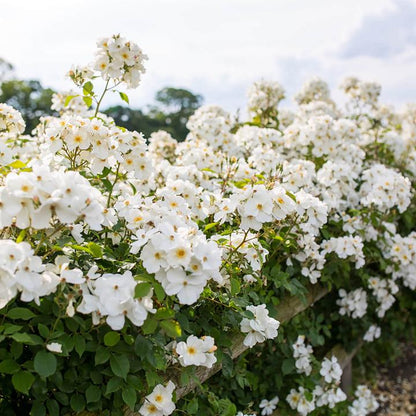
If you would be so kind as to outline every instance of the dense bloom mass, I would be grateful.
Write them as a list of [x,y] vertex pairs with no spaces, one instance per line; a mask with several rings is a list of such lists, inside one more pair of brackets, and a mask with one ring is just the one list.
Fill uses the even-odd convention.
[[[147,58],[137,44],[117,35],[100,39],[93,63],[71,68],[69,76],[77,88],[53,95],[52,106],[55,115],[42,117],[31,135],[25,135],[23,115],[5,103],[0,106],[0,306],[4,311],[0,330],[2,410],[5,402],[25,398],[33,414],[112,410],[126,405],[145,416],[170,416],[175,410],[173,381],[159,385],[174,373],[178,413],[189,414],[222,413],[244,416],[295,413],[305,415],[312,413],[366,415],[379,407],[369,388],[358,386],[352,405],[340,387],[342,370],[333,350],[328,352],[324,342],[365,340],[365,346],[400,326],[382,327],[390,318],[413,303],[399,296],[411,296],[416,287],[415,179],[416,175],[416,105],[409,105],[401,112],[379,103],[380,85],[350,77],[341,85],[349,100],[341,107],[333,101],[327,82],[315,77],[306,83],[295,97],[297,105],[293,110],[280,108],[286,92],[277,81],[256,81],[248,92],[248,121],[215,105],[201,106],[184,122],[190,131],[183,142],[177,142],[170,132],[158,131],[148,137],[120,126],[100,108],[105,93],[116,92],[125,103],[129,97],[118,88],[139,86]],[[207,394],[179,401],[200,375],[207,377],[220,367],[225,380]],[[288,326],[278,334],[280,322],[268,315],[276,315]],[[305,310],[307,304],[332,291],[330,295]],[[74,391],[67,378],[80,380]],[[232,363],[233,359],[250,348],[246,356]],[[46,382],[54,397],[44,395]],[[254,394],[261,391],[263,399],[256,402]]]

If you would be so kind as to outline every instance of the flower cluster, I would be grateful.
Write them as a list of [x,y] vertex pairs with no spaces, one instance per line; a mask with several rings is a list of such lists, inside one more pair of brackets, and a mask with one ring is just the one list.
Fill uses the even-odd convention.
[[339,292],[340,299],[337,300],[337,303],[340,307],[339,314],[344,315],[350,316],[354,319],[363,317],[366,313],[368,304],[367,303],[367,293],[361,287],[348,293],[344,289],[340,289]]
[[379,305],[376,310],[378,318],[383,318],[387,310],[391,308],[396,299],[395,299],[394,295],[399,291],[399,287],[397,285],[394,280],[390,280],[382,279],[376,277],[372,277],[369,281],[369,287],[376,298],[376,300]]
[[182,366],[188,366],[193,365],[211,368],[217,360],[214,353],[217,348],[214,344],[214,339],[208,335],[201,338],[192,335],[187,338],[186,342],[179,342],[176,347],[175,350],[179,357],[179,361]]
[[356,268],[358,269],[362,267],[365,263],[363,251],[363,245],[362,238],[358,236],[347,236],[343,237],[339,237],[337,238],[333,237],[329,240],[322,242],[322,254],[325,255],[328,253],[335,252],[339,258],[343,259],[350,258],[354,259]]
[[283,87],[279,83],[262,80],[256,82],[252,84],[248,91],[248,109],[253,115],[276,111],[278,105],[281,100],[285,98],[285,93]]
[[64,224],[73,224],[78,221],[85,223],[93,230],[100,230],[104,221],[104,207],[103,197],[99,190],[91,185],[88,180],[77,172],[71,171],[51,171],[46,166],[33,166],[32,171],[18,173],[12,172],[6,177],[4,186],[0,186],[0,228],[7,227],[13,224],[22,229],[30,227],[37,229],[43,229],[51,227],[51,220],[55,219]]
[[86,283],[81,286],[82,290],[82,301],[76,311],[87,314],[91,313],[95,324],[99,323],[101,317],[106,317],[107,324],[114,330],[121,330],[124,326],[126,316],[135,326],[142,326],[149,312],[154,313],[152,298],[152,291],[145,296],[135,300],[135,288],[138,282],[133,277],[131,271],[126,271],[123,275],[106,273],[101,275],[96,274],[98,267],[94,266],[87,275],[88,279]]
[[277,337],[278,333],[277,331],[279,327],[280,322],[270,317],[266,305],[263,304],[258,306],[247,306],[246,310],[252,312],[255,318],[243,318],[240,324],[240,331],[247,334],[244,340],[244,345],[252,348],[255,344],[264,342],[267,339],[272,339]]
[[299,335],[296,341],[292,346],[293,350],[293,356],[296,360],[295,365],[298,373],[303,373],[309,376],[312,370],[311,362],[313,351],[312,345],[305,344],[305,335]]
[[359,385],[356,389],[355,394],[356,398],[348,409],[349,413],[349,416],[364,416],[370,414],[378,409],[379,405],[373,394],[371,392],[367,387],[363,385]]
[[274,398],[270,400],[264,399],[261,401],[259,405],[260,409],[262,409],[261,414],[262,416],[267,415],[271,415],[276,408],[279,401],[279,400],[278,396],[275,396]]
[[143,416],[167,416],[172,414],[176,407],[172,400],[173,392],[175,388],[175,384],[170,380],[166,386],[159,384],[153,389],[152,393],[146,396],[144,404],[140,407],[139,413]]
[[286,400],[291,408],[297,411],[300,415],[305,416],[314,411],[316,407],[315,402],[313,396],[309,400],[310,393],[301,386],[297,389],[291,389],[290,392],[286,398]]
[[360,189],[361,199],[361,203],[365,206],[375,205],[381,211],[386,211],[397,206],[400,213],[404,212],[410,203],[411,191],[411,184],[409,179],[391,169],[377,163],[362,173],[363,184]]
[[363,340],[367,342],[373,342],[374,340],[379,338],[381,334],[381,329],[379,326],[375,325],[371,325],[366,332],[363,337]]
[[[178,371],[178,400],[195,369],[181,367],[202,366],[194,375],[214,373],[217,358],[222,361],[224,377],[235,377],[233,384],[218,378],[208,396],[178,402],[179,412],[193,414],[236,414],[238,408],[252,414],[256,390],[268,397],[255,405],[262,416],[293,410],[304,416],[323,406],[343,415],[347,410],[346,396],[340,387],[341,366],[330,353],[325,359],[325,340],[348,341],[360,333],[368,343],[381,336],[381,327],[358,318],[379,316],[385,322],[406,304],[399,296],[412,296],[411,291],[400,292],[403,286],[416,289],[415,177],[416,173],[416,106],[409,106],[401,113],[378,103],[379,85],[349,78],[343,86],[351,99],[343,110],[332,101],[327,83],[317,78],[310,80],[295,97],[298,105],[293,111],[278,108],[285,92],[277,82],[257,81],[249,90],[249,120],[244,122],[214,104],[199,108],[188,120],[189,135],[179,144],[169,133],[159,131],[146,138],[140,133],[117,126],[112,118],[99,112],[104,95],[123,83],[132,88],[139,84],[146,58],[138,46],[117,35],[99,40],[95,63],[85,67],[74,67],[69,74],[79,90],[54,95],[53,108],[60,117],[43,117],[31,136],[23,136],[25,125],[19,112],[0,103],[0,251],[0,308],[7,308],[0,331],[2,408],[17,397],[40,413],[58,413],[98,411],[114,408],[139,408],[140,415],[172,415],[174,383],[160,384],[171,371]],[[333,313],[334,301],[331,295],[304,311],[290,310],[292,316],[299,314],[280,335],[284,342],[272,342],[227,366],[228,357],[278,336],[279,321],[270,317],[290,295],[310,297],[305,290],[320,280],[325,290],[339,287],[339,313]],[[349,414],[363,414],[376,408],[370,392],[361,386]],[[99,76],[106,81],[102,95],[96,94],[94,82]],[[80,379],[77,392],[66,386],[67,376]],[[270,362],[282,362],[283,381],[275,374]],[[46,382],[59,400],[45,395],[41,387]],[[275,396],[270,380],[276,380],[282,400]],[[238,404],[220,396],[242,399]],[[120,97],[127,103],[129,98],[120,91]]]
[[20,112],[16,110],[12,107],[4,103],[0,103],[0,139],[9,138],[7,137],[16,136],[23,133],[25,129],[25,123]]
[[141,74],[145,72],[144,63],[148,58],[136,44],[127,40],[119,35],[114,35],[110,37],[101,38],[97,43],[98,49],[96,58],[92,66],[95,70],[99,72],[104,80],[114,79],[118,82],[125,82],[128,88],[135,88],[140,84]]
[[27,242],[16,243],[11,240],[0,240],[0,309],[5,306],[20,292],[22,301],[27,302],[34,300],[39,305],[39,298],[54,293],[61,279],[54,273],[50,271],[43,265],[40,257],[34,255],[34,251]]

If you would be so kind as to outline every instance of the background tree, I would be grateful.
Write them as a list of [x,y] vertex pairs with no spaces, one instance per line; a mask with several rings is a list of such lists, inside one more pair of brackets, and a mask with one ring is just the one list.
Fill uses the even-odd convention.
[[111,107],[104,112],[115,119],[117,124],[131,130],[135,130],[143,133],[147,138],[153,132],[163,129],[169,132],[173,137],[179,141],[184,140],[189,131],[185,126],[189,117],[203,102],[203,97],[188,90],[170,87],[166,87],[157,92],[155,96],[156,105],[149,106],[148,111],[136,110],[121,106],[117,106]]
[[11,79],[9,80],[3,80],[0,85],[0,102],[8,104],[21,112],[26,124],[26,128],[25,133],[28,134],[37,126],[40,117],[46,115],[56,115],[57,113],[50,109],[52,96],[54,92],[52,89],[43,87],[39,81],[35,80],[23,80]]

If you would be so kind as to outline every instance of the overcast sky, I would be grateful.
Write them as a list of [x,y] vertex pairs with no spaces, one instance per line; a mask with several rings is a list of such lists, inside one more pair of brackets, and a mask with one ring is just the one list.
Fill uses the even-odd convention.
[[[339,97],[338,85],[345,76],[354,75],[369,81],[377,81],[383,84],[383,101],[397,105],[416,100],[416,0],[121,0],[117,2],[113,0],[2,0],[1,4],[0,27],[0,56],[13,64],[18,78],[39,79],[46,86],[61,90],[70,89],[71,83],[63,77],[72,64],[85,64],[92,60],[97,38],[119,33],[137,43],[149,57],[142,83],[137,90],[128,91],[132,107],[140,107],[152,102],[155,91],[165,86],[186,88],[203,95],[206,103],[220,105],[232,111],[245,106],[246,91],[251,82],[263,78],[280,81],[291,96],[310,76],[317,75],[329,82],[335,98]],[[115,96],[108,99],[107,104],[118,102]]]

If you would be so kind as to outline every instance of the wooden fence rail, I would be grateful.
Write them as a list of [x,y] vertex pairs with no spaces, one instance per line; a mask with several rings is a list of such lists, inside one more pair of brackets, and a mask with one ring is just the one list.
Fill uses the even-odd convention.
[[[319,285],[310,285],[304,299],[303,300],[296,296],[289,297],[276,306],[276,311],[277,319],[283,324],[289,321],[294,317],[308,308],[327,294],[330,293],[328,289]],[[188,384],[180,387],[176,389],[176,398],[179,400],[192,391],[198,386],[220,371],[222,367],[222,363],[217,363],[211,368],[198,367],[195,373],[197,380],[190,380]],[[233,340],[230,350],[232,359],[234,360],[249,348],[243,344],[245,334],[237,331],[229,335]],[[139,413],[126,409],[125,416],[140,416]],[[175,375],[175,380],[171,380],[177,385],[179,385],[180,373]]]

